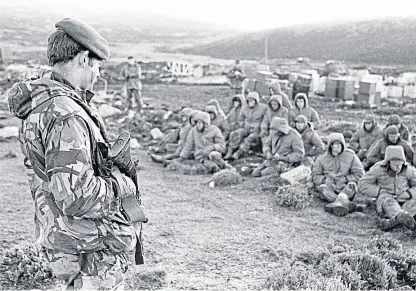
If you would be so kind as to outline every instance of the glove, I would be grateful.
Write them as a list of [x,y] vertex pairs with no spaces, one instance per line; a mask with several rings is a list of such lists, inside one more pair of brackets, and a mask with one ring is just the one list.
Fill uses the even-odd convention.
[[121,173],[119,169],[116,167],[114,167],[111,172],[111,174],[114,180],[113,181],[113,188],[115,191],[116,197],[120,197],[121,198],[136,193],[136,187],[132,179]]

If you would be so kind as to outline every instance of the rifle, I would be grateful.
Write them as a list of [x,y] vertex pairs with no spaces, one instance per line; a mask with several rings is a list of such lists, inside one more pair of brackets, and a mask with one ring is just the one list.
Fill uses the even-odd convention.
[[132,193],[121,197],[121,210],[129,222],[135,227],[137,239],[135,258],[136,264],[144,264],[142,245],[141,242],[141,226],[139,231],[136,229],[137,223],[147,223],[148,219],[145,213],[144,208],[141,204],[141,199],[139,189],[138,177],[136,167],[138,162],[133,162],[131,158],[130,145],[130,135],[128,131],[123,131],[116,140],[108,152],[107,159],[119,168],[120,172],[133,180],[136,188],[136,193]]

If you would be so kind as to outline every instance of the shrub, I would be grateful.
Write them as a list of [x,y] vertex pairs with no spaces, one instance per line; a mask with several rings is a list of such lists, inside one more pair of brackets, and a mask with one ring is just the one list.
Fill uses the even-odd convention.
[[223,186],[236,185],[242,183],[242,176],[235,170],[237,169],[225,169],[218,172],[213,175],[214,184],[217,186]]
[[0,267],[0,282],[3,288],[22,289],[37,289],[55,285],[51,269],[47,260],[42,254],[40,246],[32,244],[21,244],[7,250],[2,260]]
[[414,251],[404,250],[398,241],[387,237],[373,238],[363,246],[359,246],[343,245],[339,243],[333,246],[328,246],[325,252],[309,252],[300,254],[294,257],[293,261],[288,263],[278,270],[270,277],[266,281],[265,286],[274,290],[300,289],[331,290],[383,290],[395,288],[395,290],[403,290],[408,287],[415,289],[416,285],[416,254]]
[[313,197],[309,195],[306,185],[297,184],[295,185],[281,185],[278,189],[275,194],[275,200],[278,206],[288,207],[292,209],[300,210],[306,208],[310,203]]
[[191,175],[197,175],[199,174],[204,175],[208,174],[208,169],[203,165],[199,163],[180,163],[176,161],[173,161],[168,164],[167,169],[170,171],[179,172],[180,174]]

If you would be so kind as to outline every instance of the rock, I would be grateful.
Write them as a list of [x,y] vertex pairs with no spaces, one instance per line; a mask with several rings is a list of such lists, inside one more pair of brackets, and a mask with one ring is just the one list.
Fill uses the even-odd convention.
[[173,112],[169,110],[163,117],[164,120],[166,120],[171,116]]
[[17,126],[8,126],[6,127],[0,128],[0,137],[4,138],[17,137],[18,137],[19,133],[19,130]]
[[288,182],[293,185],[302,182],[307,182],[310,180],[311,174],[311,169],[304,165],[302,165],[283,173],[280,176],[280,178]]
[[351,106],[357,104],[357,102],[353,100],[347,100],[349,101],[345,101],[345,104],[349,106]]
[[141,149],[142,147],[141,145],[136,138],[132,138],[130,142],[130,145],[131,149]]
[[160,130],[159,128],[154,128],[150,130],[150,133],[153,139],[162,139],[164,135],[163,134]]
[[114,102],[113,105],[117,107],[123,107],[123,104],[121,100],[118,100]]
[[98,107],[98,110],[101,116],[104,118],[119,114],[123,113],[122,112],[121,110],[114,107],[110,105],[106,104],[103,104]]
[[135,116],[136,112],[133,110],[128,110],[128,113],[126,118],[129,119],[133,119]]

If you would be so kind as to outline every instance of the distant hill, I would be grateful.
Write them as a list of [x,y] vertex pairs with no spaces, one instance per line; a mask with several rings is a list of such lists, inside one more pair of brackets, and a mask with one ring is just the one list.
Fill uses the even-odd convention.
[[341,24],[312,25],[314,26],[302,25],[240,35],[206,44],[179,49],[184,53],[205,55],[222,58],[258,59],[264,58],[264,50],[265,36],[268,36],[268,59],[279,58],[287,58],[308,57],[314,60],[342,59],[349,62],[359,62],[377,64],[405,64],[412,65],[416,64],[416,19],[387,19],[385,20],[375,20]]
[[[138,43],[142,42],[157,43],[164,45],[171,43],[190,43],[199,44],[228,36],[237,32],[227,30],[221,27],[201,22],[184,20],[165,16],[146,13],[134,13],[120,15],[120,13],[99,13],[93,14],[80,11],[77,16],[95,27],[111,44],[124,43]],[[51,12],[40,9],[13,6],[11,7],[0,7],[0,43],[4,43],[17,44],[27,46],[44,46],[49,35],[54,29],[54,24],[58,21],[65,17],[71,16],[62,11]]]

